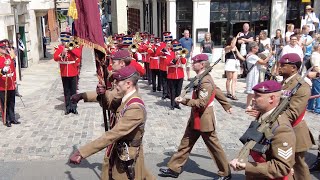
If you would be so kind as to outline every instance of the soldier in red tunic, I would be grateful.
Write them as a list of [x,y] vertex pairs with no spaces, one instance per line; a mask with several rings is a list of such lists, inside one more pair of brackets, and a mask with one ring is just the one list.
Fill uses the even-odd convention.
[[160,79],[159,58],[156,52],[157,52],[157,50],[160,46],[160,38],[156,37],[155,39],[154,37],[154,44],[151,44],[148,48],[148,53],[150,56],[150,65],[149,67],[151,71],[152,79],[152,88],[153,92],[156,92],[156,88],[159,91],[161,91],[161,87],[162,85]]
[[75,94],[76,94],[77,82],[78,71],[78,67],[80,64],[81,51],[82,50],[77,47],[73,47],[69,45],[71,45],[70,38],[71,34],[69,33],[62,32],[61,35],[61,44],[55,48],[54,56],[54,60],[58,62],[60,65],[60,71],[63,85],[66,109],[65,110],[65,115],[69,114],[70,113],[78,114],[77,109],[77,104],[75,104],[70,101],[70,97]]
[[163,34],[164,38],[164,42],[162,43],[161,48],[158,48],[156,52],[160,59],[160,64],[159,62],[160,68],[159,66],[160,72],[160,80],[162,83],[163,90],[163,94],[162,99],[169,98],[170,98],[169,96],[167,84],[167,58],[171,58],[172,47],[171,43],[172,39],[171,32],[164,32]]
[[[10,54],[7,53],[6,49],[6,45],[4,41],[0,41],[0,77],[1,75],[0,82],[0,97],[2,114],[3,122],[4,120],[7,127],[11,127],[11,124],[20,124],[20,122],[15,119],[15,89],[16,73],[14,64],[14,60],[11,58]],[[6,111],[6,114],[4,114],[4,111]],[[6,103],[5,101],[6,98]]]
[[150,57],[148,53],[148,48],[150,43],[148,39],[148,35],[146,34],[142,34],[141,36],[143,40],[142,41],[139,45],[138,52],[141,54],[142,58],[142,62],[144,63],[144,67],[146,71],[146,73],[144,77],[143,78],[144,80],[148,80],[148,83],[150,86],[151,82],[151,72],[149,66],[150,61]]
[[173,40],[172,43],[174,52],[171,52],[171,57],[167,58],[168,71],[167,75],[168,83],[168,89],[170,93],[171,106],[170,109],[174,111],[174,108],[181,109],[179,105],[175,102],[175,98],[179,96],[181,94],[182,84],[183,86],[184,73],[183,66],[186,62],[187,59],[184,57],[182,57],[180,53],[182,49],[182,47],[179,41],[177,40]]

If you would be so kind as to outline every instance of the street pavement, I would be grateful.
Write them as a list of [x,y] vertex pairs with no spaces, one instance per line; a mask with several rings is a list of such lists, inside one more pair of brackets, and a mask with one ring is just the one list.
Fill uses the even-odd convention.
[[[23,76],[19,88],[24,105],[20,99],[16,97],[16,118],[23,123],[9,128],[0,126],[0,180],[23,179],[31,180],[54,179],[96,179],[100,176],[103,151],[86,159],[79,166],[67,164],[68,157],[73,150],[73,145],[79,147],[99,137],[104,131],[101,107],[96,103],[89,103],[79,102],[78,107],[79,115],[64,115],[64,98],[58,63],[52,61],[53,44],[47,49],[50,54],[49,58],[40,60],[40,64],[35,64],[21,72]],[[152,92],[146,81],[140,80],[139,91],[146,105],[148,116],[143,143],[144,143],[145,160],[148,168],[152,171],[154,175],[158,175],[158,169],[165,166],[173,152],[177,150],[190,114],[190,108],[182,106],[182,110],[169,110],[170,100],[161,100],[161,92]],[[226,113],[218,102],[215,103],[218,136],[229,160],[235,158],[243,144],[238,140],[253,119],[244,113],[246,94],[244,94],[245,80],[240,78],[237,85],[237,93],[238,101],[230,101],[233,106],[231,115]],[[179,179],[212,179],[216,176],[217,168],[210,156],[202,139],[199,139],[192,151],[190,158],[184,167]],[[79,92],[95,90],[98,81],[96,77],[92,51],[84,47],[83,64],[81,71],[79,85]],[[320,126],[319,116],[307,111],[306,120],[315,138],[318,138]],[[216,83],[225,93],[225,83],[226,79],[222,78],[224,63],[218,63],[211,73]],[[311,150],[307,154],[307,161],[309,165],[316,157],[316,150]],[[243,173],[233,172],[233,179],[244,179]],[[313,174],[313,179],[320,179],[320,173]],[[189,81],[184,81],[185,87]],[[165,179],[158,176],[157,179]]]

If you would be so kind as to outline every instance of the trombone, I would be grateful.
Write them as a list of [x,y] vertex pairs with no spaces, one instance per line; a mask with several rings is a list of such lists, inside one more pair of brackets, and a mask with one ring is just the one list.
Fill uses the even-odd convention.
[[183,58],[187,57],[185,56],[190,52],[185,48],[183,48],[180,53],[180,56]]

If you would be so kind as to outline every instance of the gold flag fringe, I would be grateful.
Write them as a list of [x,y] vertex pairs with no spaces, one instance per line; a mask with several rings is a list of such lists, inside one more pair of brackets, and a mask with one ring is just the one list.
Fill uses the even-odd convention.
[[96,49],[100,51],[105,54],[106,54],[106,49],[103,47],[97,44],[91,42],[87,40],[85,40],[81,38],[75,36],[75,38],[74,36],[75,40],[79,42],[79,44],[87,47]]
[[74,19],[78,19],[78,14],[76,6],[75,0],[72,0],[70,4],[70,6],[68,10],[68,14],[66,14]]

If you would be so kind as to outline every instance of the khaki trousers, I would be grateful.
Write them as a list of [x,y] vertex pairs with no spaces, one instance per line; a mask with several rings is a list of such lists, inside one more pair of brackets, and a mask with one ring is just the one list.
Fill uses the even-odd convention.
[[226,157],[225,153],[220,144],[216,134],[215,131],[209,132],[202,132],[194,130],[191,127],[187,126],[183,137],[179,146],[178,151],[171,158],[167,165],[170,169],[176,172],[180,173],[182,167],[186,162],[193,147],[196,142],[200,136],[202,137],[209,151],[212,158],[214,159],[217,166],[219,170],[218,171],[218,175],[222,176],[226,176],[230,174],[230,171],[227,158]]
[[295,153],[295,163],[293,167],[294,171],[294,179],[297,180],[311,180],[311,176],[309,170],[309,168],[305,161],[305,151],[301,152],[299,152]]

